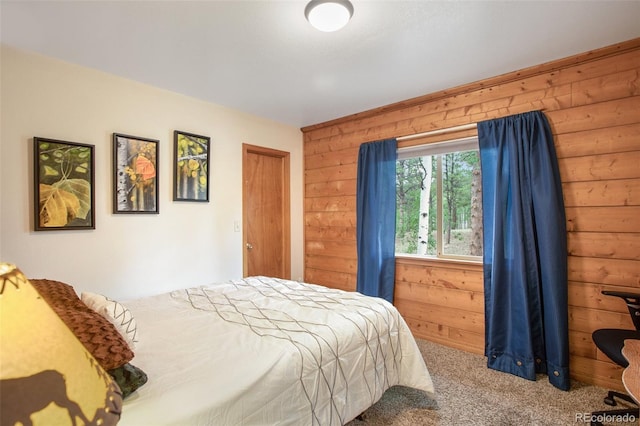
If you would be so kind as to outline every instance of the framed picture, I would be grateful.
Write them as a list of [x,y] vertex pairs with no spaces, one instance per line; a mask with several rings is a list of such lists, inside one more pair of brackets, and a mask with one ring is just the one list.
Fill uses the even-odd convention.
[[34,137],[34,227],[36,231],[53,230],[95,229],[94,180],[95,176],[94,165],[94,145],[90,145],[38,137]]
[[174,182],[173,201],[184,201],[209,202],[209,161],[210,137],[175,130],[174,135]]
[[113,183],[114,187],[113,194],[113,213],[136,213],[159,214],[158,185],[158,140],[144,138],[115,133],[113,133]]

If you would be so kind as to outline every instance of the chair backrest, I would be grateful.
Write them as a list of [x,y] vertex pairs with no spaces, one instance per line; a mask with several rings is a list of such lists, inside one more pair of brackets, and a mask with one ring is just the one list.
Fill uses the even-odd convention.
[[621,292],[615,291],[608,291],[606,290],[601,292],[603,294],[622,298],[626,303],[634,325],[636,329],[640,331],[640,293]]

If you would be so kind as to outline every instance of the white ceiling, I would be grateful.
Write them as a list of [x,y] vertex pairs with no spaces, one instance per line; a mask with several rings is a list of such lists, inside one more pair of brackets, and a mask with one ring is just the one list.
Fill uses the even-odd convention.
[[305,1],[130,1],[24,1],[0,0],[1,40],[5,44],[89,67],[299,127],[318,123],[595,49],[640,36],[640,1],[380,1],[352,0],[356,12],[348,26],[336,33],[323,33],[312,28],[304,18]]

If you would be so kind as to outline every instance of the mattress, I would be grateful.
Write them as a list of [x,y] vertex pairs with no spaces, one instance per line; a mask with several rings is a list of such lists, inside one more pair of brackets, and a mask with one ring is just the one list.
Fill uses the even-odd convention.
[[244,279],[184,289],[126,302],[137,322],[138,339],[132,364],[147,372],[148,382],[125,400],[120,425],[342,425],[353,419],[380,399],[385,390],[394,385],[408,386],[433,394],[432,380],[414,339],[400,313],[385,300],[315,285],[267,277],[250,277]]

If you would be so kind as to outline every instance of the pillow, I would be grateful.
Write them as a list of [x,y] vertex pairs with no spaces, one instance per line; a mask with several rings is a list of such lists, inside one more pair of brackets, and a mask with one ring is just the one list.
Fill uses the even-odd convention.
[[88,292],[81,293],[81,300],[90,308],[104,317],[111,322],[125,339],[130,347],[134,349],[137,342],[137,325],[135,319],[127,307],[119,302],[102,295]]
[[47,302],[80,341],[106,371],[119,367],[129,362],[135,355],[125,340],[111,323],[103,317],[85,305],[78,297],[72,286],[56,281],[45,279],[32,279],[31,283],[38,292]]
[[138,368],[128,363],[127,363],[122,366],[108,371],[108,372],[121,389],[123,399],[125,399],[132,393],[147,382],[147,376],[145,372]]

